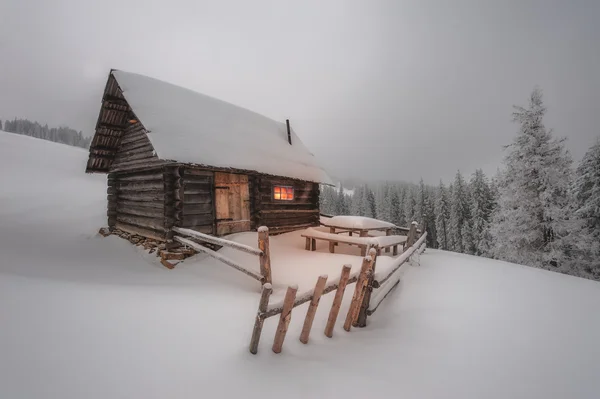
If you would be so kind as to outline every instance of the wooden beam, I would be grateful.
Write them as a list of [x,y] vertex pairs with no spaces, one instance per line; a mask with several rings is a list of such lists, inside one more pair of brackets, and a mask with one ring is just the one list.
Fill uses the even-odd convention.
[[327,281],[328,275],[323,275],[318,278],[311,301],[308,308],[304,323],[300,337],[300,341],[304,344],[308,343],[310,333],[319,302]]
[[280,318],[273,344],[272,351],[279,354],[282,350],[283,343],[291,320],[291,316],[298,287],[293,285],[292,287],[288,287],[284,301],[283,308]]
[[333,330],[338,316],[346,287],[348,282],[351,269],[351,265],[344,265],[341,274],[339,282],[329,315],[324,333],[327,337],[331,338],[333,334]]
[[270,296],[273,292],[271,283],[267,283],[262,286],[261,296],[251,339],[249,349],[250,353],[257,354],[259,342],[263,327],[265,318],[263,316],[267,309]]

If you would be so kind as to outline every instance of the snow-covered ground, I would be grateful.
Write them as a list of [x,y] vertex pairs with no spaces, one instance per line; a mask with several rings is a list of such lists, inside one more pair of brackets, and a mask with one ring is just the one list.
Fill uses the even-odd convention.
[[[322,334],[332,295],[322,298],[308,346],[298,341],[306,306],[295,309],[282,355],[274,355],[270,350],[277,319],[266,320],[258,356],[249,354],[247,349],[258,301],[257,282],[217,262],[197,256],[169,270],[122,239],[96,235],[98,228],[105,225],[105,175],[84,175],[87,153],[79,149],[0,131],[0,377],[0,398],[103,398],[298,397],[504,398],[597,398],[600,394],[600,311],[600,283],[517,265],[429,249],[421,256],[421,266],[407,266],[400,285],[369,320],[369,327],[346,333],[338,322],[332,340]],[[361,259],[353,252],[331,255],[326,252],[326,243],[314,256],[316,260],[306,265],[303,239],[292,234],[272,238],[273,274],[279,289],[297,279],[301,291],[314,285],[313,273],[336,275],[343,264]],[[248,233],[236,236],[239,241],[253,244],[256,236]],[[277,267],[277,260],[288,259],[285,270]],[[340,315],[341,320],[347,309],[347,302]]]

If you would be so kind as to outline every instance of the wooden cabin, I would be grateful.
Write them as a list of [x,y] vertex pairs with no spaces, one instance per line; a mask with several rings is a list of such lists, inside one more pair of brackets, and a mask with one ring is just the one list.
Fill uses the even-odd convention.
[[187,89],[145,76],[111,69],[106,86],[86,169],[87,173],[106,173],[108,185],[108,227],[164,241],[170,241],[173,226],[183,227],[218,236],[236,232],[250,231],[264,225],[274,234],[319,225],[319,183],[331,184],[331,180],[287,123],[281,123],[239,107]]

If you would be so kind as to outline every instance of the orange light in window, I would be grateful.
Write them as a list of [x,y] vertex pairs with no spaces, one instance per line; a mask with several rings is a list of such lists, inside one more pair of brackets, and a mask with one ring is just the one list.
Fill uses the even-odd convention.
[[273,196],[275,200],[293,200],[294,198],[294,191],[293,187],[285,186],[275,186],[273,190]]

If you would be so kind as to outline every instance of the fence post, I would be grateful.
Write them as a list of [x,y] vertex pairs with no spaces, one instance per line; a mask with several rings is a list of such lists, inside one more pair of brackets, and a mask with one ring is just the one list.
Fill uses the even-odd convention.
[[341,274],[339,282],[329,315],[328,319],[324,333],[328,338],[332,337],[333,330],[339,313],[345,290],[349,277],[351,269],[351,265],[344,265]]
[[369,277],[370,267],[372,260],[370,256],[365,256],[363,260],[360,273],[356,284],[354,293],[346,319],[344,324],[344,328],[346,331],[350,331],[352,325],[358,316],[358,312],[363,298],[366,286],[367,281]]
[[373,289],[373,283],[376,265],[376,261],[377,255],[375,250],[371,248],[370,255],[372,259],[370,270],[372,272],[369,279],[368,279],[366,291],[360,307],[358,318],[354,324],[353,322],[353,327],[364,327],[368,324],[366,323],[367,317],[367,310],[368,310]]
[[259,257],[260,263],[260,270],[261,274],[264,278],[264,283],[272,284],[271,267],[270,260],[269,237],[269,230],[267,226],[262,226],[258,228],[258,248],[264,253]]
[[288,287],[284,301],[279,323],[276,332],[272,349],[276,353],[281,353],[282,347],[291,319],[291,315],[298,287],[293,285],[292,287]]
[[270,283],[267,283],[262,286],[262,290],[258,310],[252,335],[249,349],[252,354],[256,354],[264,322],[263,314],[267,311],[269,299],[272,292],[272,287]]
[[313,292],[313,297],[308,308],[304,323],[300,337],[300,341],[304,344],[308,343],[310,333],[319,302],[327,281],[328,275],[321,275],[318,279]]

